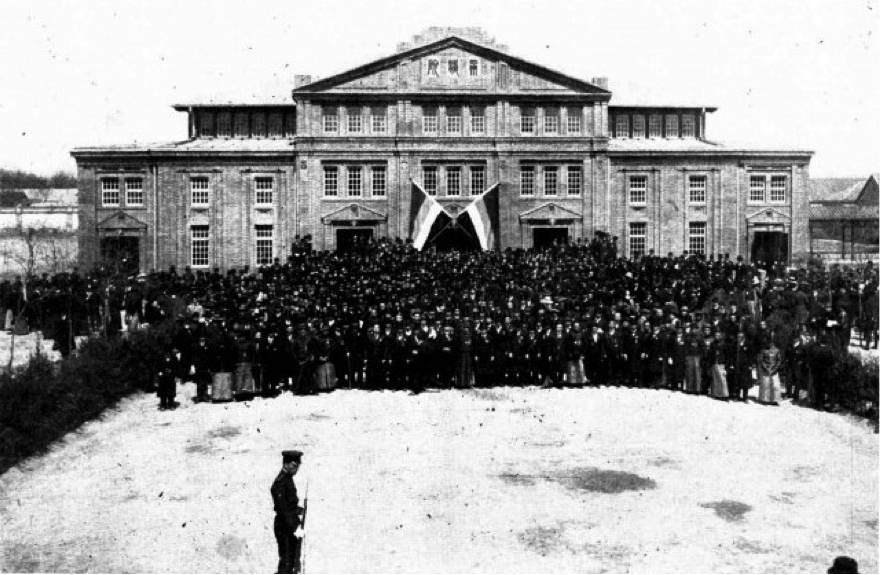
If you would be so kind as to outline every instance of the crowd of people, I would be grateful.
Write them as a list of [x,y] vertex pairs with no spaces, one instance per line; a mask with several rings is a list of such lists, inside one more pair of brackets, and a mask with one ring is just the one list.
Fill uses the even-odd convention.
[[7,329],[41,329],[66,357],[75,346],[74,335],[100,333],[113,337],[148,326],[164,326],[171,331],[165,361],[157,371],[161,409],[174,407],[177,381],[195,381],[198,401],[217,399],[218,381],[230,387],[220,398],[315,393],[345,388],[409,390],[416,393],[432,388],[510,385],[571,386],[596,385],[667,388],[721,399],[778,403],[784,395],[820,406],[831,400],[825,387],[831,357],[846,351],[857,328],[863,346],[877,348],[878,278],[874,265],[829,269],[819,266],[750,265],[728,255],[656,255],[652,252],[632,258],[618,257],[616,239],[599,233],[593,240],[556,245],[545,249],[482,251],[419,251],[403,240],[370,239],[345,252],[313,252],[309,238],[298,238],[287,261],[252,269],[163,271],[128,277],[99,269],[83,276],[77,272],[0,283],[0,304]]

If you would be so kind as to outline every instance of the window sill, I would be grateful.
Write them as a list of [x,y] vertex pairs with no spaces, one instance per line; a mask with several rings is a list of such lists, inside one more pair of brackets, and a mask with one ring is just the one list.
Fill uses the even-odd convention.
[[640,210],[645,209],[647,208],[647,204],[632,204],[632,203],[628,206],[632,209]]
[[256,210],[265,211],[269,211],[275,208],[273,204],[255,204],[255,206],[254,206]]

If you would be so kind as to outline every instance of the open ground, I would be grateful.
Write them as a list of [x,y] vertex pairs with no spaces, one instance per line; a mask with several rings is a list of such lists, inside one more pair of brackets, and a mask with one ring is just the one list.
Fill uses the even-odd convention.
[[179,410],[159,412],[154,395],[136,395],[56,444],[47,454],[27,460],[0,477],[0,570],[82,572],[271,572],[277,565],[269,487],[280,467],[280,450],[298,448],[306,453],[298,486],[310,496],[305,558],[307,572],[821,572],[841,553],[858,558],[864,573],[878,570],[878,440],[871,426],[856,418],[795,407],[731,403],[663,391],[608,388],[565,389],[507,388],[438,391],[415,396],[402,392],[338,391],[330,395],[265,399],[230,404],[192,404],[193,385],[182,386]]

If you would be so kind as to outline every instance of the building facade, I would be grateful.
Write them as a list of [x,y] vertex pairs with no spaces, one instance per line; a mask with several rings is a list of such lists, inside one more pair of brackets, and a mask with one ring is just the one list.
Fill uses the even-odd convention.
[[[343,249],[355,237],[373,236],[412,239],[415,232],[414,198],[424,193],[455,221],[481,193],[497,194],[491,206],[492,249],[527,248],[606,233],[618,237],[622,252],[689,252],[741,254],[752,260],[783,259],[808,250],[809,151],[729,147],[707,138],[707,116],[716,109],[707,106],[627,105],[613,103],[606,78],[580,80],[514,56],[478,29],[432,29],[399,46],[395,54],[319,81],[298,75],[288,105],[183,104],[174,107],[188,116],[188,140],[164,145],[79,148],[71,152],[78,164],[80,211],[80,263],[86,267],[123,253],[136,254],[139,268],[253,266],[287,256],[295,237],[310,235],[315,250]],[[481,247],[463,225],[432,229],[427,244]]]

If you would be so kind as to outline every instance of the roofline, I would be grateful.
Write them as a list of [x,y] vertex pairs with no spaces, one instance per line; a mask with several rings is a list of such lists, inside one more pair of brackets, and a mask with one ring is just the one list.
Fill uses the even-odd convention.
[[609,110],[614,108],[621,109],[629,108],[634,109],[677,109],[698,110],[709,113],[715,112],[719,109],[715,106],[695,105],[686,105],[644,104],[620,104],[608,103]]
[[614,150],[609,148],[606,152],[609,156],[678,156],[683,155],[706,156],[784,156],[789,157],[794,156],[808,159],[813,156],[815,152],[811,150],[769,150],[729,149],[723,148],[706,150]]
[[193,108],[271,108],[296,107],[295,101],[284,103],[193,103],[173,104],[172,108],[178,112],[188,111]]

